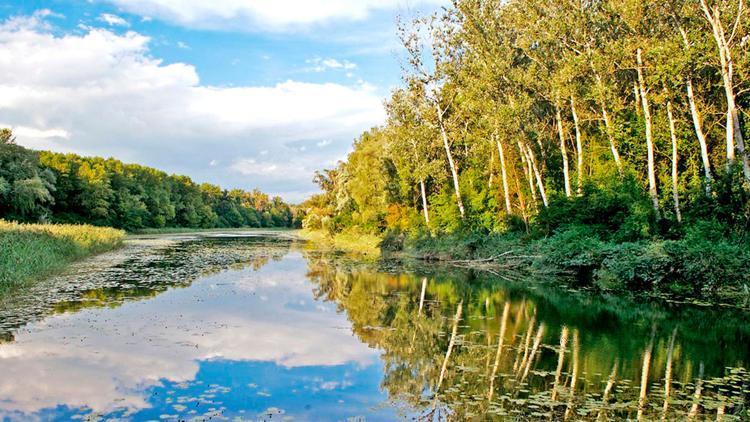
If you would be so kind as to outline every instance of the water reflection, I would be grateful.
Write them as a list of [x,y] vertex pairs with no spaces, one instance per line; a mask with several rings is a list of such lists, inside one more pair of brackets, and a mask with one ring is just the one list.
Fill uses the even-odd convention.
[[747,419],[750,390],[748,330],[744,313],[707,311],[690,307],[672,309],[646,304],[608,303],[607,299],[550,290],[531,291],[523,286],[503,284],[476,274],[448,272],[427,278],[400,274],[386,274],[337,268],[336,261],[311,256],[311,276],[319,285],[318,295],[338,304],[347,314],[358,337],[375,348],[382,349],[385,368],[382,384],[393,402],[409,402],[423,420],[508,419],[579,420],[624,420]]
[[414,419],[421,420],[739,420],[748,419],[750,332],[744,312],[640,303],[548,288],[541,284],[501,282],[481,273],[392,263],[364,263],[270,237],[185,240],[144,250],[99,271],[81,272],[83,289],[62,280],[52,280],[50,290],[63,293],[38,296],[34,311],[25,314],[19,304],[0,303],[0,330],[10,333],[0,349],[0,420],[97,418],[135,420],[278,420]]

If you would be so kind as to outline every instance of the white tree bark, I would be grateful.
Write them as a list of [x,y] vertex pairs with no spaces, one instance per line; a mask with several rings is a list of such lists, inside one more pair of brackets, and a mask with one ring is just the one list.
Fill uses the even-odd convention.
[[429,220],[428,203],[426,193],[425,183],[423,178],[420,178],[420,186],[422,201],[424,219],[426,224],[429,225]]
[[443,120],[443,112],[438,102],[436,102],[436,106],[438,115],[438,121],[444,146],[451,171],[456,196],[456,200],[460,213],[462,220],[465,214],[464,206],[462,200],[457,170],[451,151],[446,129]]
[[590,58],[589,63],[597,81],[600,91],[599,100],[599,106],[601,110],[606,132],[609,142],[612,155],[619,173],[622,177],[623,172],[622,165],[619,153],[616,147],[614,136],[614,132],[605,103],[604,94],[604,85],[601,77],[597,71],[593,63]]
[[675,214],[678,222],[682,222],[682,217],[680,207],[678,188],[678,150],[676,133],[671,100],[667,100],[667,110],[672,146],[672,172],[671,176],[672,180],[672,189]]
[[576,139],[577,157],[577,192],[579,196],[582,193],[583,179],[583,152],[581,134],[580,130],[578,117],[575,105],[575,101],[572,95],[570,99],[571,105],[571,109],[574,122],[575,134]]
[[569,171],[569,166],[563,126],[561,112],[560,107],[555,103],[556,118],[560,147],[561,154],[563,163],[563,168],[564,184],[566,197],[571,197],[571,189]]
[[500,164],[501,168],[501,174],[503,189],[505,203],[505,207],[506,213],[511,214],[511,207],[510,196],[508,186],[506,165],[505,161],[504,150],[502,144],[499,139],[496,139],[499,155]]
[[[706,138],[703,129],[701,116],[696,103],[691,76],[686,77],[686,87],[689,105],[694,128],[699,144],[704,171],[704,181],[707,196],[711,194],[712,176],[710,162],[710,158]],[[687,55],[690,48],[690,43],[686,31],[680,26],[679,31],[682,37],[684,49]]]
[[655,165],[654,150],[652,132],[652,123],[650,110],[642,67],[643,67],[641,48],[637,48],[637,69],[639,93],[640,95],[645,123],[647,149],[648,171],[649,192],[653,203],[654,210],[658,212],[659,207],[655,169]]
[[687,92],[692,119],[695,132],[699,143],[704,170],[705,186],[707,195],[710,195],[711,191],[712,177],[710,163],[710,158],[706,138],[702,128],[702,121],[695,100],[691,78],[688,77],[686,82],[687,88]]
[[534,206],[536,207],[538,200],[534,184],[533,173],[530,160],[528,160],[526,154],[525,149],[520,141],[517,141],[517,143],[522,162],[522,166],[530,188],[530,192]]
[[602,102],[600,106],[609,142],[612,155],[619,173],[621,176],[623,173],[623,168],[619,153],[616,147],[613,130],[605,104]]
[[[708,5],[706,0],[700,0],[702,10],[712,29],[713,36],[719,51],[720,66],[727,104],[726,138],[727,144],[727,171],[729,172],[735,160],[735,148],[740,155],[743,165],[743,172],[746,179],[750,183],[750,160],[747,155],[741,129],[738,111],[735,99],[733,76],[733,62],[731,50],[732,37],[735,31],[727,38],[721,18],[718,4],[714,4],[713,11]],[[743,1],[739,0],[738,4],[737,19],[735,26],[739,23],[743,10]]]
[[543,204],[546,207],[548,207],[548,201],[544,184],[541,174],[537,165],[535,155],[533,151],[530,147],[526,147],[525,149],[528,161],[535,177],[540,194],[542,198]]

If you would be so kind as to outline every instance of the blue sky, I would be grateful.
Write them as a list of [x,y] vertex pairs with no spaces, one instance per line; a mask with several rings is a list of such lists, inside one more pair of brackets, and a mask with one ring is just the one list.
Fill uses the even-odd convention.
[[297,202],[316,190],[311,181],[314,170],[333,165],[347,154],[353,139],[363,130],[383,122],[382,100],[400,80],[400,50],[396,33],[396,17],[430,13],[440,8],[444,0],[181,0],[26,0],[0,3],[0,92],[0,125],[13,127],[21,144],[35,148],[107,156],[157,167],[230,188],[258,188]]

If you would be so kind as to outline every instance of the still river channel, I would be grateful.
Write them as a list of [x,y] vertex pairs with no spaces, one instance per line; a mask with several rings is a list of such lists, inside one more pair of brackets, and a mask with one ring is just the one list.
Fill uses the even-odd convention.
[[665,302],[649,302],[568,290],[542,280],[509,281],[485,272],[406,262],[380,261],[323,251],[283,233],[226,234],[138,237],[129,239],[124,249],[78,263],[69,272],[0,299],[0,420],[145,420],[168,421],[263,420],[267,421],[526,420],[748,420],[750,398],[750,312],[731,308],[711,309]]

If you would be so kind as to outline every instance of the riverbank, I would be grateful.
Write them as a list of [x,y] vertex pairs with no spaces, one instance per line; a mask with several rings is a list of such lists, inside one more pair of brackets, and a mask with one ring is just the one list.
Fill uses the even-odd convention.
[[64,268],[72,262],[92,255],[116,249],[121,245],[126,233],[120,230],[83,225],[21,224],[0,220],[0,294],[10,289],[49,275]]
[[381,247],[382,237],[355,230],[333,234],[320,230],[301,229],[294,232],[296,236],[304,240],[311,242],[321,249],[334,250],[345,252],[354,253],[375,257],[381,257]]
[[673,239],[655,238],[647,240],[619,241],[608,239],[584,227],[572,226],[547,236],[516,232],[497,234],[458,234],[435,236],[427,234],[407,234],[392,232],[382,237],[371,235],[365,236],[345,232],[332,235],[313,232],[306,237],[315,241],[315,236],[323,237],[336,246],[351,238],[350,249],[379,248],[385,258],[410,259],[445,262],[457,266],[487,270],[511,281],[531,276],[560,280],[576,288],[589,288],[611,293],[665,298],[703,304],[727,304],[746,307],[750,305],[750,246],[741,239],[724,236],[711,225],[699,225],[689,229],[680,237]]

